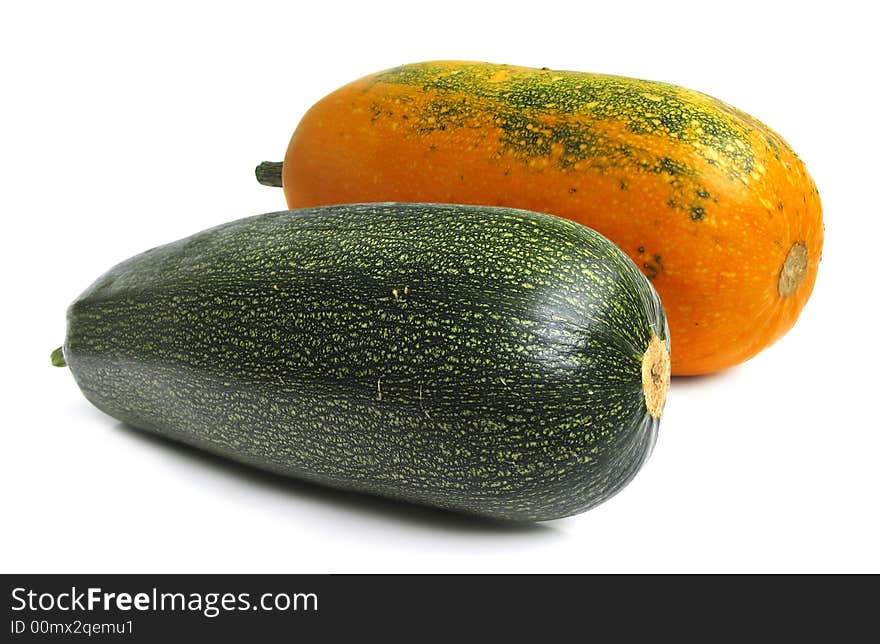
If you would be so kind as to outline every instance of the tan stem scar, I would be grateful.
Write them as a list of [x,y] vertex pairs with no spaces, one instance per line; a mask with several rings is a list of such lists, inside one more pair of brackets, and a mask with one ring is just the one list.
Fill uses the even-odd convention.
[[670,381],[671,370],[668,344],[657,336],[653,335],[642,358],[642,383],[645,399],[646,407],[653,418],[660,418],[665,402]]

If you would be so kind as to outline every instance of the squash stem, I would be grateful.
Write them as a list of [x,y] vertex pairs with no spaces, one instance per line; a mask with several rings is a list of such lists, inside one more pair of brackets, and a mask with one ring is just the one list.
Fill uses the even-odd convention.
[[656,419],[660,418],[666,399],[671,373],[668,343],[652,333],[652,337],[645,352],[642,357],[642,383],[646,406],[651,416]]
[[66,367],[67,365],[66,361],[64,357],[62,347],[59,347],[53,351],[50,356],[51,364],[56,367]]
[[263,185],[273,187],[282,187],[282,174],[283,162],[262,162],[255,168],[255,174],[258,182]]
[[798,241],[792,245],[785,259],[782,267],[780,273],[777,286],[778,292],[781,297],[788,297],[795,293],[805,278],[809,264],[809,257],[805,241]]

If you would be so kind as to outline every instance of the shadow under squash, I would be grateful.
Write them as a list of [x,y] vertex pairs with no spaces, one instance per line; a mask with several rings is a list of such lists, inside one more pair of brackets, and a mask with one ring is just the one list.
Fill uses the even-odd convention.
[[740,372],[740,366],[738,365],[718,372],[698,375],[677,376],[673,376],[671,380],[670,389],[687,389],[704,387],[722,382],[726,380],[735,380]]
[[151,448],[168,450],[192,462],[194,466],[210,468],[220,471],[226,476],[234,477],[249,485],[281,491],[292,496],[315,500],[353,512],[366,512],[384,517],[392,521],[407,523],[453,532],[474,533],[563,535],[552,523],[522,522],[510,522],[457,513],[450,511],[357,492],[337,489],[263,470],[139,429],[125,422],[117,422],[116,428],[134,439],[148,444]]

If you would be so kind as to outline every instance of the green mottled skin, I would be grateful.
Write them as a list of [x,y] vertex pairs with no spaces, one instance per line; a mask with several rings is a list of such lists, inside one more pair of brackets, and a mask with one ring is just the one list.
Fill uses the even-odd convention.
[[243,219],[143,253],[109,270],[70,306],[64,356],[85,396],[103,411],[132,425],[265,469],[333,486],[502,519],[545,520],[584,511],[609,497],[633,477],[652,449],[658,424],[646,411],[641,379],[641,358],[653,334],[667,338],[665,319],[654,290],[627,257],[598,233],[564,219],[511,209],[423,204],[364,204],[287,211]]
[[[742,143],[748,132],[758,124],[750,116],[715,98],[671,84],[602,74],[514,67],[510,77],[500,82],[491,82],[493,75],[508,66],[454,62],[447,64],[433,62],[404,65],[376,74],[371,82],[421,86],[423,90],[451,91],[460,97],[457,104],[437,99],[413,125],[426,130],[465,126],[484,106],[481,101],[489,100],[499,109],[492,116],[506,133],[506,143],[530,157],[549,155],[553,143],[561,143],[565,151],[559,162],[565,166],[600,153],[606,154],[614,148],[591,135],[589,128],[571,124],[569,120],[547,118],[556,115],[576,115],[594,121],[620,120],[635,134],[656,134],[710,147],[729,159],[745,175],[751,173],[755,154]],[[627,158],[632,150],[620,149],[620,159]],[[657,166],[676,162],[657,158]],[[772,140],[771,145],[786,145],[782,140]]]
[[[724,175],[731,181],[748,183],[757,162],[751,134],[761,132],[762,154],[777,155],[781,148],[791,150],[781,137],[751,116],[716,98],[671,84],[609,75],[453,61],[407,64],[370,76],[370,85],[413,85],[435,96],[424,104],[407,104],[409,128],[418,133],[460,128],[491,131],[491,125],[501,130],[501,154],[511,154],[525,162],[542,158],[551,159],[557,168],[565,172],[580,164],[604,174],[616,171],[655,173],[668,177],[672,193],[668,205],[698,221],[705,217],[705,205],[715,198],[689,162],[667,156],[667,139],[678,141],[709,164],[722,166]],[[372,119],[394,115],[390,108],[374,103]],[[619,124],[635,136],[623,142],[618,131],[608,129],[608,124]],[[494,77],[502,71],[510,74],[499,81]]]

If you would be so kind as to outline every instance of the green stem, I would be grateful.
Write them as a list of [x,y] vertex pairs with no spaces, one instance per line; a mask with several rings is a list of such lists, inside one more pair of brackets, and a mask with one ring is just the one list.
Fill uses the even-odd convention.
[[262,162],[256,167],[255,172],[257,180],[260,184],[272,187],[282,187],[282,174],[283,162]]
[[59,347],[52,352],[50,357],[52,365],[56,367],[66,367],[67,364],[64,357],[62,347]]

